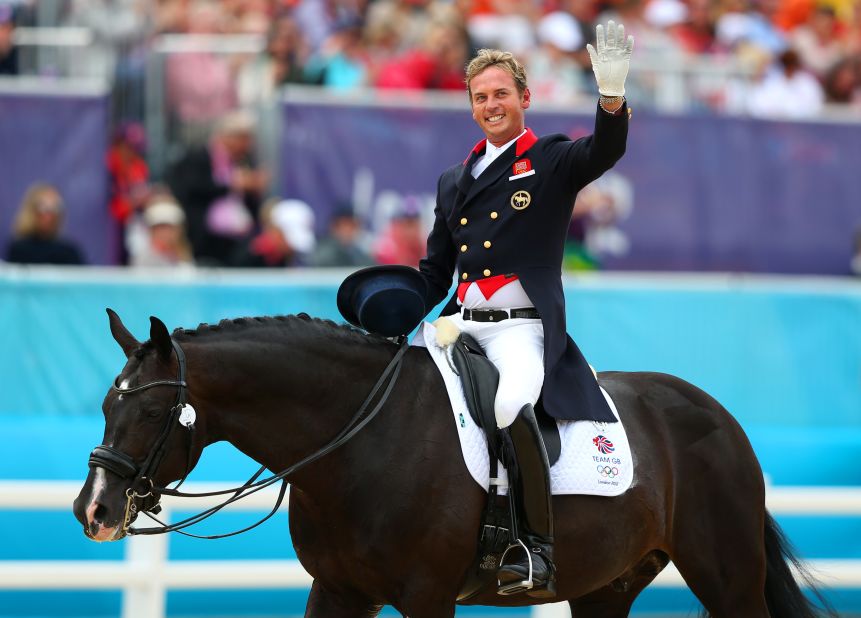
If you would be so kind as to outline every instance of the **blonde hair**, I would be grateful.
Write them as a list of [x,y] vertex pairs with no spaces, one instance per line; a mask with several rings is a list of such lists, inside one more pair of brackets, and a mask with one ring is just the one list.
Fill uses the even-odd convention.
[[[37,217],[39,206],[46,194],[51,193],[55,194],[62,205],[62,199],[57,188],[47,183],[37,183],[30,186],[25,194],[14,222],[14,238],[22,238],[34,235],[37,229]],[[56,228],[52,232],[58,233],[62,223],[62,207],[57,212]]]
[[510,52],[494,49],[481,49],[467,65],[466,70],[465,82],[470,101],[472,97],[470,84],[472,79],[489,67],[496,66],[509,73],[513,78],[518,91],[522,95],[528,87],[525,68]]

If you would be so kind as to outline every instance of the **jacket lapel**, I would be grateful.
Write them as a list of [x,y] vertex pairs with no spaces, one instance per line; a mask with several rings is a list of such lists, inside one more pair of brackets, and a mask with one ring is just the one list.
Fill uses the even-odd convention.
[[532,130],[527,128],[514,145],[506,149],[478,178],[473,180],[471,174],[472,167],[479,156],[484,153],[484,140],[478,143],[465,163],[461,173],[461,177],[458,181],[458,188],[466,196],[459,206],[464,206],[486,188],[496,182],[507,172],[513,169],[513,163],[539,140]]
[[471,171],[474,164],[484,150],[478,151],[474,150],[464,162],[460,170],[456,179],[456,185],[459,192],[464,196],[468,194],[475,180],[472,176]]
[[[469,188],[464,201],[464,205],[468,204],[475,197],[485,189],[493,184],[511,168],[516,158],[514,146],[508,148],[476,179]],[[470,171],[472,166],[470,165]]]

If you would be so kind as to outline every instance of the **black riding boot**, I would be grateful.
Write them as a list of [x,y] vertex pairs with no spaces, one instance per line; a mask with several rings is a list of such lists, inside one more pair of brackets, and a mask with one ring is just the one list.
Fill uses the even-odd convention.
[[519,537],[504,554],[497,575],[499,585],[498,594],[514,594],[525,591],[529,596],[540,598],[554,597],[556,593],[553,559],[553,518],[548,457],[539,430],[532,405],[528,404],[522,408],[515,421],[507,428],[501,430],[505,463],[509,478],[509,491],[513,498],[512,503],[515,534]]

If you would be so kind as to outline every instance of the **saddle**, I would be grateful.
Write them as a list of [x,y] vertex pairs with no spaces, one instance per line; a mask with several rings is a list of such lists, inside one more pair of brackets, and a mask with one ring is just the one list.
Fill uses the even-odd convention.
[[[486,436],[490,463],[490,482],[487,502],[481,523],[477,555],[458,596],[458,601],[465,601],[488,589],[496,589],[496,573],[502,555],[513,540],[511,536],[511,515],[507,501],[498,497],[498,467],[501,456],[501,448],[494,410],[494,401],[499,382],[499,373],[474,338],[462,332],[452,346],[452,358],[455,370],[460,378],[468,410],[476,425],[482,429]],[[545,412],[540,400],[535,407],[535,413],[551,466],[559,459],[561,452],[561,439],[556,421]]]

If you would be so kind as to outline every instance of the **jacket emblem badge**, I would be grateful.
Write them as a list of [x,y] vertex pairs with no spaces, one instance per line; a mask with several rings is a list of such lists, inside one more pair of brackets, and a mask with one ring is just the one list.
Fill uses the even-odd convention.
[[532,170],[531,161],[528,159],[522,159],[514,163],[512,171],[513,171],[513,175],[517,175],[526,173]]
[[516,210],[522,210],[526,208],[530,205],[532,199],[530,193],[524,190],[519,190],[512,195],[510,202],[512,207]]

